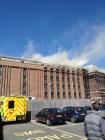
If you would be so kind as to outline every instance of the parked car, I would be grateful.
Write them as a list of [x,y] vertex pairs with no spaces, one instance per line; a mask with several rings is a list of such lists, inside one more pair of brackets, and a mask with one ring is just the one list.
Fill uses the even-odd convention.
[[[105,106],[102,106],[102,104],[99,108],[98,113],[102,118],[105,118]],[[84,109],[87,113],[87,114],[92,112],[92,107],[90,106],[85,106],[83,107]]]
[[36,119],[37,121],[45,123],[49,126],[55,123],[65,123],[65,118],[63,114],[63,111],[59,108],[45,108],[43,109],[39,112],[36,114]]
[[[105,118],[105,107],[101,106],[100,105],[98,112],[98,113],[101,117]],[[85,106],[83,107],[85,111],[86,109],[87,114],[92,112],[92,108],[89,106]]]
[[84,110],[88,113],[87,114],[92,111],[92,107],[90,106],[83,106]]
[[83,121],[87,113],[84,109],[83,107],[72,107],[68,106],[70,107],[65,107],[63,110],[64,115],[66,120],[68,120],[74,123],[75,122],[79,121]]
[[101,106],[99,108],[98,114],[103,118],[105,118],[105,108]]
[[105,110],[105,104],[100,105],[102,106],[103,110]]

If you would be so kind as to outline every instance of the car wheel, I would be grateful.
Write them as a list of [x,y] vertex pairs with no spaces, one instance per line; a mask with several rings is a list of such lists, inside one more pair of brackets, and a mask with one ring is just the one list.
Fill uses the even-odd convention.
[[62,123],[65,124],[65,121]]
[[76,122],[76,118],[74,117],[72,117],[71,120],[72,123],[75,123]]
[[47,120],[47,125],[50,126],[52,125],[50,120],[48,118]]

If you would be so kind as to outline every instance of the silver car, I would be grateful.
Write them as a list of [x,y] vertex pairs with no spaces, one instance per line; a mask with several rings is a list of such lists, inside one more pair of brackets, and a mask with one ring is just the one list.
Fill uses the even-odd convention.
[[105,111],[101,105],[99,108],[98,114],[99,112],[99,115],[103,118],[105,118]]

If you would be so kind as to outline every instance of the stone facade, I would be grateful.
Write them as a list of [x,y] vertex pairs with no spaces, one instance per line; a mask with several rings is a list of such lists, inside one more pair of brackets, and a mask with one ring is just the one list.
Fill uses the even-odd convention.
[[58,65],[60,66],[53,65],[49,65],[41,63],[24,60],[11,58],[5,58],[1,57],[0,60],[0,95],[6,96],[17,95],[22,95],[35,97],[40,100],[45,99],[83,99],[85,98],[84,79],[83,74],[84,74],[82,69],[76,68],[77,69],[66,66],[64,66]]

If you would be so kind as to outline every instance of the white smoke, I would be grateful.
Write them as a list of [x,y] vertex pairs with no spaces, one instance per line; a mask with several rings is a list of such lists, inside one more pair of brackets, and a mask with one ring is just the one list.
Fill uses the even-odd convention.
[[92,60],[92,61],[99,60],[99,59],[104,57],[105,55],[105,50],[104,52],[105,46],[105,25],[102,29],[101,27],[101,31],[100,29],[95,35],[92,41],[86,44],[88,45],[84,46],[84,48],[82,52],[81,53],[80,59],[88,63]]
[[[74,66],[83,66],[92,62],[95,63],[93,62],[99,61],[100,58],[104,58],[105,56],[105,26],[100,26],[102,27],[98,27],[94,28],[94,34],[91,39],[87,42],[87,41],[83,44],[85,44],[83,47],[82,39],[81,40],[80,46],[77,47],[77,51],[76,49],[73,53],[72,49],[71,47],[68,51],[64,49],[58,49],[58,51],[53,54],[44,56],[39,53],[37,53],[34,51],[34,47],[37,46],[33,44],[32,41],[29,41],[25,51],[22,57],[22,58],[34,60],[46,63],[53,64],[69,65]],[[78,53],[78,48],[82,51]],[[72,56],[74,56],[73,58],[69,58]],[[72,52],[72,54],[69,53]],[[82,38],[82,34],[81,37]]]

